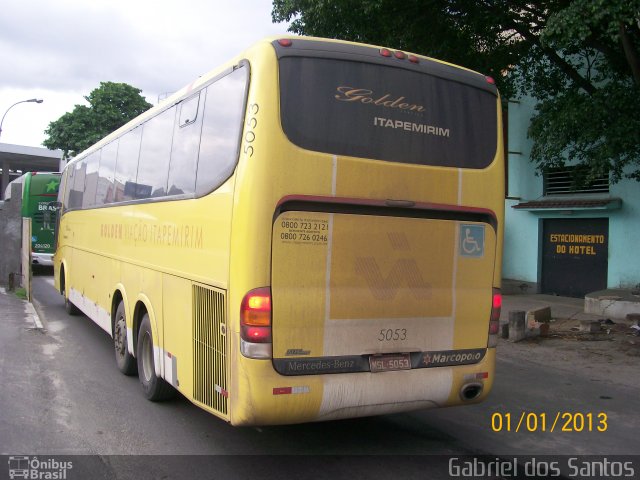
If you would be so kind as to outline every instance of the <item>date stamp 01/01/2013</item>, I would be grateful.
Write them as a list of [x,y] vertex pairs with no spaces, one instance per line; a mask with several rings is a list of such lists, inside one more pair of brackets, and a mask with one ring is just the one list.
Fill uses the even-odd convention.
[[490,422],[492,431],[497,432],[513,432],[517,433],[524,432],[605,432],[609,427],[607,414],[603,412],[590,413],[562,411],[558,411],[550,413],[540,413],[523,411],[515,414],[496,412],[492,414]]

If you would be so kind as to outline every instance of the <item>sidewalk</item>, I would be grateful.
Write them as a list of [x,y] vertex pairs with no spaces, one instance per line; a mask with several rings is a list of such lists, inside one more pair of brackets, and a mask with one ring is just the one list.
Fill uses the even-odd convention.
[[501,324],[509,322],[509,313],[513,311],[520,311],[529,312],[549,307],[551,311],[550,334],[556,334],[569,331],[579,331],[581,322],[600,322],[603,331],[609,329],[609,334],[618,333],[632,334],[636,331],[631,327],[637,322],[628,317],[626,312],[631,312],[640,316],[640,301],[631,305],[623,312],[618,311],[618,316],[585,312],[585,299],[539,294],[529,294],[527,295],[504,295],[500,320]]
[[[585,301],[581,299],[538,294],[529,295],[504,295],[500,323],[508,323],[510,311],[530,311],[550,306],[551,318],[549,333],[544,337],[540,336],[538,331],[527,329],[527,338],[516,343],[500,338],[498,348],[498,356],[522,363],[530,362],[552,367],[570,374],[587,375],[593,379],[638,388],[638,372],[640,368],[640,337],[637,330],[631,327],[635,323],[631,319],[585,313]],[[597,322],[594,332],[586,332],[581,329],[581,321]],[[637,311],[640,312],[640,302]]]
[[547,306],[551,307],[552,318],[556,318],[582,320],[597,320],[602,317],[584,312],[584,300],[579,298],[560,297],[551,295],[537,294],[525,294],[523,295],[504,295],[501,318],[501,322],[508,322],[509,311],[521,310],[526,312],[532,310],[543,308]]
[[22,323],[35,329],[43,329],[43,326],[33,304],[16,296],[14,292],[8,292],[4,287],[0,287],[0,322],[7,323],[11,320],[21,318],[25,321]]
[[[586,313],[588,306],[592,311],[596,310],[592,305],[587,305],[587,300],[579,298],[573,298],[539,294],[525,294],[521,295],[504,295],[501,321],[508,321],[508,311],[513,310],[522,310],[527,311],[548,306],[552,307],[552,318],[572,318],[576,320],[598,320],[603,318],[608,319],[626,321],[626,313],[636,313],[640,314],[640,298],[639,296],[634,304],[629,296],[620,299],[625,300],[625,309],[611,309],[611,313]],[[618,293],[618,290],[606,290],[598,293]],[[590,298],[591,303],[595,300]]]

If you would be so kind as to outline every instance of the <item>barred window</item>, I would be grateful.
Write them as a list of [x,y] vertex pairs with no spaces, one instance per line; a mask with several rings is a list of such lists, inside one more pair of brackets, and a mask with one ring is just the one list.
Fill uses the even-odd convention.
[[544,189],[544,196],[598,193],[609,193],[609,174],[606,173],[592,180],[588,180],[588,174],[587,169],[580,167],[565,167],[557,169],[549,169],[543,173]]

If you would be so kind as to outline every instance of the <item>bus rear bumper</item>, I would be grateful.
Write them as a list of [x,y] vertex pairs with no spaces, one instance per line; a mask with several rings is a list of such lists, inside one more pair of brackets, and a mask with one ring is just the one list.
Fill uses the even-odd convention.
[[284,424],[323,421],[387,414],[476,403],[483,401],[491,390],[495,368],[495,348],[488,348],[483,360],[475,364],[372,373],[354,373],[301,376],[282,376],[274,372],[269,362],[264,362],[263,368],[250,384],[242,385],[242,392],[237,400],[236,408],[231,410],[231,423],[235,425],[251,425]]

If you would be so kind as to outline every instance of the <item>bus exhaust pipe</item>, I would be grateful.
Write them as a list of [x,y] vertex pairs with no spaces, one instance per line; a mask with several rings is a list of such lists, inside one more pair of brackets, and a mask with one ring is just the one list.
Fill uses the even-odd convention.
[[462,400],[466,401],[470,401],[478,398],[481,394],[483,390],[483,384],[479,383],[474,383],[472,384],[467,384],[462,387],[460,392],[460,396]]

